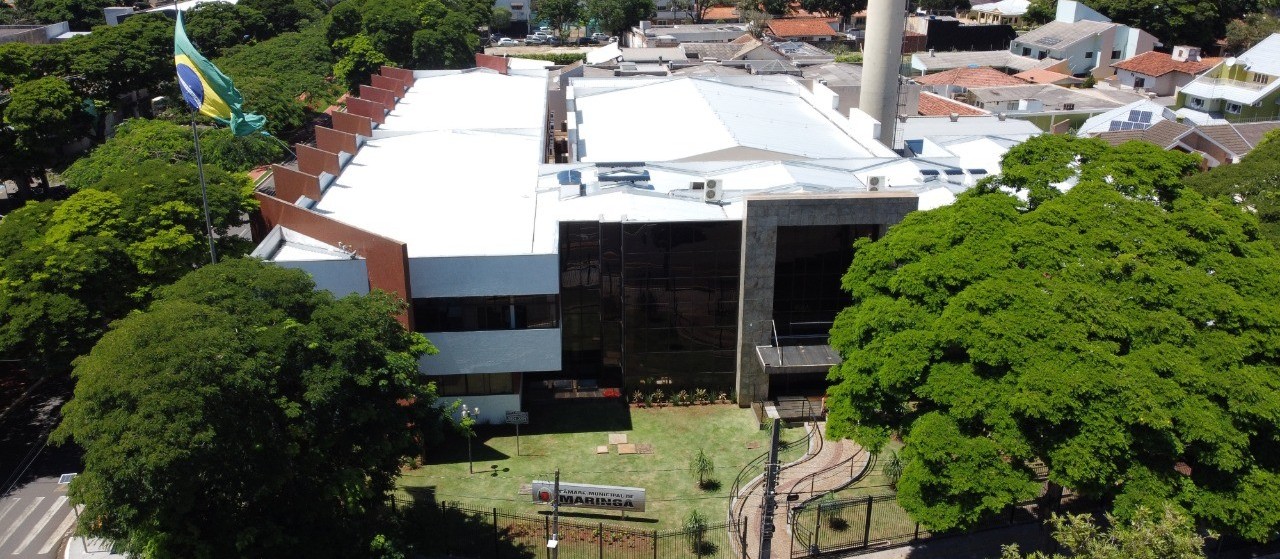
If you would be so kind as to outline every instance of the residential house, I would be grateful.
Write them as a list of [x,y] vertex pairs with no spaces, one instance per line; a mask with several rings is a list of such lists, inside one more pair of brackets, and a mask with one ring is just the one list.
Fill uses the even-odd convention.
[[911,60],[912,69],[922,74],[930,74],[958,68],[989,67],[1012,74],[1035,69],[1045,69],[1066,72],[1067,61],[1051,59],[1038,59],[1015,54],[1007,50],[989,51],[972,51],[950,52],[932,50],[927,52],[918,52],[913,54]]
[[1004,49],[1017,35],[1011,25],[998,23],[988,24],[971,24],[965,23],[954,17],[934,15],[908,17],[906,25],[907,30],[925,35],[925,49],[932,49],[936,51],[972,51]]
[[1063,86],[1071,86],[1083,84],[1084,79],[1068,75],[1063,73],[1045,69],[1033,69],[1014,74],[1013,77],[1023,80],[1029,83],[1045,83]]
[[1086,120],[1078,127],[1077,136],[1082,137],[1092,137],[1107,132],[1130,131],[1141,131],[1151,127],[1163,121],[1174,121],[1178,120],[1174,112],[1165,106],[1150,100],[1139,100],[1093,116]]
[[966,96],[968,103],[992,112],[1013,114],[1022,113],[1039,113],[1056,111],[1065,112],[1082,112],[1096,110],[1109,110],[1124,104],[1087,90],[1073,89],[1050,84],[1028,84],[1024,85],[977,88],[969,88]]
[[1126,88],[1141,89],[1162,96],[1173,96],[1179,88],[1188,84],[1199,75],[1211,69],[1222,60],[1218,58],[1202,58],[1199,48],[1187,46],[1176,46],[1171,54],[1151,51],[1113,64],[1119,85]]
[[686,43],[729,43],[749,33],[748,25],[743,23],[690,24],[684,25],[655,26],[646,21],[640,21],[626,37],[626,45],[632,47],[673,47]]
[[1156,38],[1145,31],[1112,22],[1106,17],[1074,0],[1059,0],[1056,19],[1013,40],[1009,48],[1010,52],[1030,58],[1063,60],[1067,62],[1067,73],[1079,76],[1091,74],[1096,78],[1106,78],[1113,74],[1112,63],[1152,50],[1157,43]]
[[[1202,74],[1178,91],[1176,106],[1213,118],[1221,118],[1231,122],[1245,122],[1280,119],[1280,32],[1265,39],[1238,57],[1226,59],[1223,63]],[[1201,116],[1192,116],[1192,120],[1201,121]]]
[[844,38],[843,34],[836,31],[837,19],[827,18],[780,18],[767,21],[766,35],[785,41],[810,42],[821,42],[839,40]]
[[974,4],[969,18],[983,24],[1002,24],[1016,26],[1021,25],[1024,17],[1029,8],[1030,0],[999,0],[1001,1],[982,4]]
[[926,91],[921,91],[918,97],[917,112],[918,116],[948,116],[952,115],[963,116],[979,116],[992,114],[985,110]]
[[1130,141],[1145,141],[1169,150],[1177,150],[1202,156],[1203,160],[1202,167],[1210,168],[1225,164],[1237,163],[1255,147],[1265,132],[1280,128],[1280,121],[1239,124],[1198,125],[1190,121],[1163,120],[1148,128],[1104,132],[1095,136],[1115,146]]
[[958,95],[963,95],[969,88],[978,87],[999,87],[1004,86],[1027,85],[1026,81],[988,67],[977,68],[957,68],[933,74],[911,78],[915,82],[920,84],[927,90],[945,97],[954,98]]

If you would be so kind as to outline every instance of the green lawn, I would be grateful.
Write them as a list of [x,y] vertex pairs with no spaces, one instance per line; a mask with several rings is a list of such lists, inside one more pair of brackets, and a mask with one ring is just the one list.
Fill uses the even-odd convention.
[[[690,511],[697,509],[713,523],[725,519],[730,486],[742,467],[768,449],[769,431],[760,429],[751,410],[723,404],[716,405],[638,409],[614,402],[576,402],[530,410],[530,424],[521,426],[520,451],[517,456],[515,430],[511,425],[477,426],[477,437],[472,441],[476,474],[468,474],[466,439],[451,440],[429,452],[429,463],[418,469],[405,471],[400,480],[402,498],[419,492],[415,488],[433,487],[437,499],[475,508],[531,513],[547,508],[533,503],[529,495],[519,495],[520,487],[534,479],[551,480],[556,469],[560,469],[562,482],[640,487],[646,489],[646,512],[628,515],[624,521],[613,511],[561,508],[562,516],[626,524],[645,530],[676,530]],[[690,460],[700,447],[715,461],[714,478],[723,485],[714,491],[700,490],[687,468]],[[608,454],[596,454],[596,446],[608,444],[609,433],[626,433],[629,443],[652,444],[653,454],[620,455],[614,446]],[[782,431],[783,442],[803,437],[803,429],[793,428]]]

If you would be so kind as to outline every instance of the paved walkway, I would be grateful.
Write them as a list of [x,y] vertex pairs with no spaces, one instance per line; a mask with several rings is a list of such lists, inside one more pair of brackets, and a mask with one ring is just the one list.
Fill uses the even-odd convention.
[[[803,457],[792,463],[784,465],[779,474],[774,514],[775,531],[772,539],[770,556],[775,559],[790,559],[791,528],[787,525],[790,508],[830,491],[843,488],[863,473],[868,463],[868,454],[857,444],[849,440],[834,441],[824,440],[825,422],[805,424],[808,428],[817,430],[810,439],[809,449]],[[739,491],[740,499],[735,501],[735,515],[745,521],[747,557],[759,557],[760,533],[764,484],[762,477],[754,480]],[[789,495],[796,496],[789,501]]]

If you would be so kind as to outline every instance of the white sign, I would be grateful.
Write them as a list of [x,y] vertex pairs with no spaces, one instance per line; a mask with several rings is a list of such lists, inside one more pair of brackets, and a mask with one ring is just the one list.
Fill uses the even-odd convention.
[[[645,492],[643,488],[566,483],[562,482],[559,486],[559,505],[564,506],[618,510],[629,512],[643,512],[645,508]],[[532,497],[534,502],[550,504],[555,490],[555,483],[548,481],[533,480],[532,485]]]
[[510,424],[520,425],[529,423],[529,416],[528,412],[520,411],[506,411],[505,423]]

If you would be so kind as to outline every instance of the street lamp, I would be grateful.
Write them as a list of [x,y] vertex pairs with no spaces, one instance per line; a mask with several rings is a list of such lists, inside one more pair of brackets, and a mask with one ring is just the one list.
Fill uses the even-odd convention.
[[471,441],[473,433],[473,428],[476,418],[480,412],[478,407],[469,408],[464,404],[461,408],[462,425],[466,429],[469,469],[470,474],[474,474],[473,460],[472,455],[472,445]]

